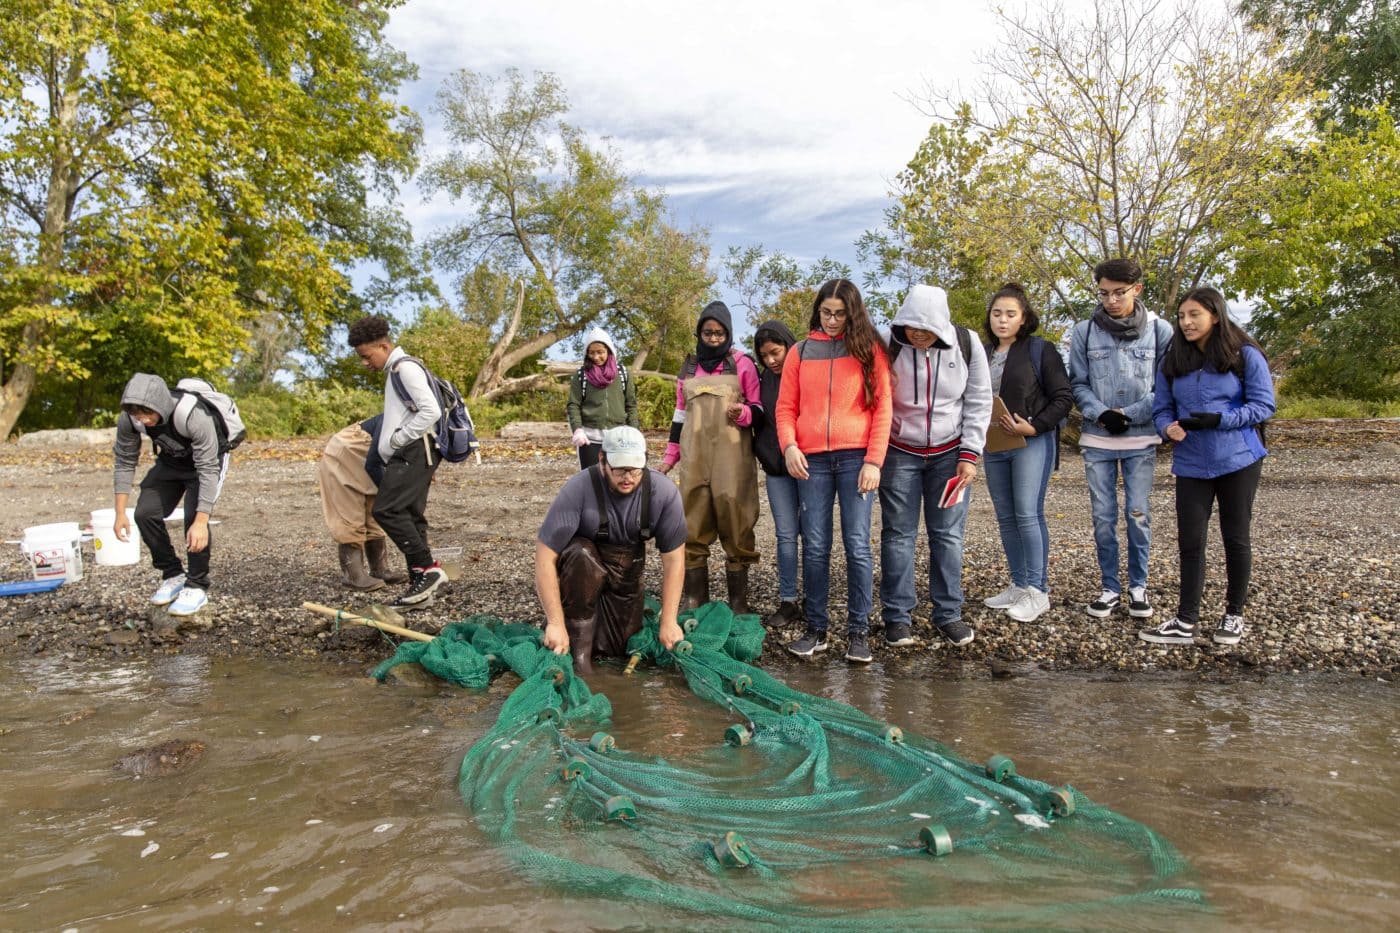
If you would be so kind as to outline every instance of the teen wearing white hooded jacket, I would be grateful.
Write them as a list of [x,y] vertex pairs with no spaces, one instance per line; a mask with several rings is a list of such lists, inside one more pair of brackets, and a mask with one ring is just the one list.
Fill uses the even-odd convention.
[[[918,603],[914,572],[915,541],[921,508],[930,546],[930,594],[933,623],[944,637],[957,646],[971,642],[975,633],[962,619],[962,552],[968,504],[991,417],[992,395],[987,357],[980,341],[952,323],[945,290],[934,286],[916,285],[909,291],[890,328],[889,345],[893,406],[889,449],[881,476],[881,602],[887,645],[910,645],[912,613]],[[962,501],[946,509],[938,506],[946,485],[956,475],[967,488]]]

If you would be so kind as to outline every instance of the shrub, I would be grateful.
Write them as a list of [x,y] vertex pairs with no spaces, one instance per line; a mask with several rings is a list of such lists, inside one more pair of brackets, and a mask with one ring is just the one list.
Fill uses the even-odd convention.
[[1400,417],[1400,403],[1358,399],[1284,394],[1280,396],[1276,417],[1287,419],[1392,417]]
[[352,422],[366,419],[382,411],[384,398],[380,392],[332,385],[325,386],[304,383],[292,388],[276,386],[243,394],[236,398],[250,436],[260,438],[330,434]]
[[675,408],[676,392],[676,382],[657,376],[643,376],[636,379],[636,389],[638,416],[641,428],[645,430],[658,430],[668,428],[671,422]]

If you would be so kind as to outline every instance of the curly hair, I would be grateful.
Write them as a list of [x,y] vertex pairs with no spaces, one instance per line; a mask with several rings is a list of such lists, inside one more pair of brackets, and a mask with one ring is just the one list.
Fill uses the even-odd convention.
[[382,316],[374,315],[368,315],[357,320],[349,326],[348,343],[351,348],[387,339],[390,331],[388,320]]
[[875,406],[875,357],[877,344],[883,349],[883,342],[864,304],[858,287],[846,278],[828,280],[818,290],[814,299],[808,329],[812,332],[821,330],[820,306],[826,299],[835,298],[843,302],[847,315],[844,337],[848,350],[861,365],[864,391],[864,407],[872,410]]

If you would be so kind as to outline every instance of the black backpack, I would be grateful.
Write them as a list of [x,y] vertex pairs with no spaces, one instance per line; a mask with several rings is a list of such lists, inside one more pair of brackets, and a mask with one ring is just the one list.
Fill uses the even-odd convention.
[[478,451],[480,445],[474,430],[474,424],[459,392],[453,383],[437,376],[418,358],[406,355],[396,362],[390,373],[390,381],[396,393],[410,411],[416,413],[418,409],[397,371],[403,362],[413,362],[422,368],[439,402],[441,413],[435,432],[436,445],[443,459],[455,463],[461,462]]

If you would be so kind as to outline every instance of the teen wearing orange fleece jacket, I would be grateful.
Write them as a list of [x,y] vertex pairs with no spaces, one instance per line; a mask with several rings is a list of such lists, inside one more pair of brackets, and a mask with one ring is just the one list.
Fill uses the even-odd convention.
[[848,661],[869,663],[868,622],[872,604],[873,564],[870,545],[871,493],[878,489],[888,443],[891,418],[890,372],[884,349],[856,286],[843,278],[822,284],[814,301],[807,339],[794,346],[785,361],[776,414],[777,432],[789,474],[799,480],[806,634],[785,647],[802,658],[827,649],[829,567],[834,503],[839,500],[847,570]]

